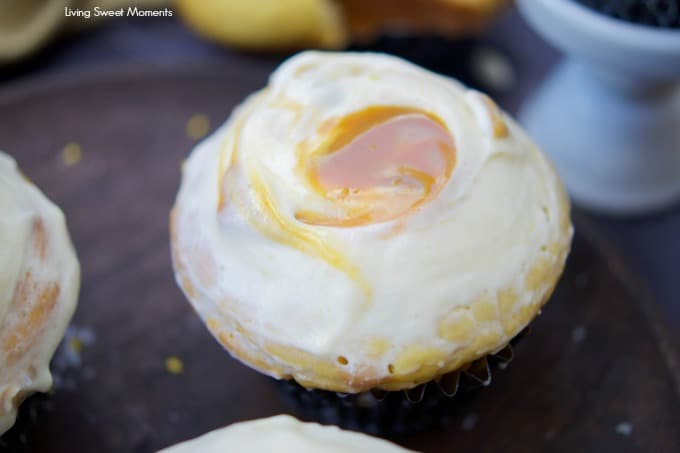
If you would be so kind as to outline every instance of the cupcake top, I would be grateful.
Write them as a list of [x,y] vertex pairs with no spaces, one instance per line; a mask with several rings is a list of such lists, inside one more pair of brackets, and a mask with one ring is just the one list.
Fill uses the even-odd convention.
[[387,441],[355,432],[344,431],[335,426],[323,426],[316,423],[303,423],[288,415],[280,415],[273,417],[235,424],[211,432],[189,441],[184,442],[163,450],[162,453],[220,453],[230,451],[266,452],[293,451],[300,453],[400,453],[405,453],[409,451]]
[[35,391],[48,391],[52,384],[49,362],[62,336],[75,308],[79,283],[79,265],[67,232],[63,213],[19,172],[13,159],[0,151],[0,435],[14,423],[17,407],[26,396]]
[[172,218],[174,262],[179,283],[215,336],[237,357],[258,369],[276,377],[292,377],[305,386],[352,392],[377,387],[391,390],[412,387],[504,346],[533,318],[549,295],[562,270],[571,239],[568,201],[552,167],[516,124],[485,95],[399,59],[381,54],[303,52],[284,63],[272,76],[267,87],[245,100],[222,128],[198,146],[184,166],[183,180]]

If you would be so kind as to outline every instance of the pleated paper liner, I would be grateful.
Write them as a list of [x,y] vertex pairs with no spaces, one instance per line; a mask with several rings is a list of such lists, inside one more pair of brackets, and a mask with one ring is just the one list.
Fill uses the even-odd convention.
[[0,437],[0,452],[3,453],[7,452],[20,453],[32,451],[31,446],[31,440],[33,432],[37,426],[42,415],[49,411],[51,406],[50,400],[51,398],[50,394],[40,393],[36,393],[25,399],[19,408],[17,417],[13,426]]
[[528,333],[528,326],[514,337],[509,344],[500,350],[476,360],[463,369],[453,371],[409,390],[399,391],[386,391],[377,389],[355,394],[348,394],[305,388],[291,380],[278,381],[285,399],[301,417],[325,424],[333,424],[345,429],[365,432],[370,434],[389,437],[419,432],[435,425],[446,418],[451,409],[463,399],[469,399],[478,390],[491,384],[493,371],[504,370],[514,357],[514,346]]

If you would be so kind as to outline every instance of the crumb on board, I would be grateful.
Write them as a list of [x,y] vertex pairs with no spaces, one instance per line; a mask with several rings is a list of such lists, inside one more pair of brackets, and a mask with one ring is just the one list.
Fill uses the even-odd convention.
[[57,371],[64,371],[70,368],[80,368],[81,364],[81,354],[85,348],[94,342],[95,338],[93,328],[72,325],[68,327],[63,340],[57,352],[53,361]]
[[508,58],[504,54],[493,48],[486,46],[480,46],[473,52],[471,64],[474,74],[479,79],[490,89],[496,91],[505,92],[510,90],[516,82],[516,74],[514,69]]
[[175,356],[171,356],[165,359],[165,367],[167,372],[177,375],[182,373],[184,369],[184,365],[183,361],[179,358]]
[[82,152],[81,148],[79,144],[75,142],[68,142],[64,147],[61,153],[61,157],[64,164],[68,167],[75,165],[82,160]]
[[587,335],[587,331],[586,327],[582,325],[577,325],[573,330],[571,334],[571,338],[573,342],[577,344],[582,342],[586,337]]
[[461,424],[461,428],[466,431],[470,431],[470,430],[474,429],[477,424],[478,420],[478,415],[474,413],[469,413],[471,414],[466,415],[463,420]]
[[629,436],[632,434],[633,428],[632,424],[630,422],[624,421],[617,424],[615,430],[617,434],[624,436]]
[[75,353],[80,354],[84,348],[84,344],[82,339],[74,336],[74,337],[70,338],[69,341],[69,346]]
[[191,116],[188,121],[186,125],[186,133],[188,137],[194,140],[200,139],[206,136],[210,129],[210,121],[208,115],[198,113]]
[[67,329],[63,340],[60,344],[52,360],[51,365],[54,384],[54,389],[67,390],[76,390],[78,383],[82,378],[91,379],[96,376],[95,370],[89,367],[83,368],[81,353],[95,341],[95,334],[92,328],[83,326],[70,325]]

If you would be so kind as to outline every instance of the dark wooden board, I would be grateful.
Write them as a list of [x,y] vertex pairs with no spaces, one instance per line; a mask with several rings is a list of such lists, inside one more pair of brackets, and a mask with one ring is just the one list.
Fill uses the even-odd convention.
[[[185,123],[194,113],[206,113],[216,127],[248,92],[263,85],[269,67],[242,66],[126,72],[72,81],[48,81],[0,94],[0,148],[13,153],[27,175],[64,209],[84,271],[80,303],[72,324],[92,331],[95,339],[81,351],[82,364],[59,371],[62,383],[31,427],[25,451],[148,452],[233,422],[290,411],[272,381],[232,360],[209,335],[174,283],[169,256],[167,218],[179,181],[181,162],[195,143],[185,134]],[[429,452],[562,451],[680,451],[680,379],[676,346],[656,316],[655,308],[613,252],[598,239],[584,216],[576,215],[577,234],[566,272],[555,294],[506,371],[495,375],[492,385],[453,411],[445,427],[396,440],[404,445]],[[71,141],[79,143],[84,154],[81,162],[68,168],[59,157],[62,146]],[[167,372],[164,361],[170,355],[183,359],[185,372],[177,375]]]

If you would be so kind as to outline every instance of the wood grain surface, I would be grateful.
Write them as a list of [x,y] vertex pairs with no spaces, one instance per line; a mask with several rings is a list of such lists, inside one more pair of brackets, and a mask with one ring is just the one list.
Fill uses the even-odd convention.
[[[76,334],[87,333],[79,360],[60,361],[57,389],[52,396],[38,400],[37,418],[24,413],[17,429],[5,436],[5,449],[41,452],[148,452],[233,422],[291,411],[273,381],[232,360],[210,336],[175,285],[170,262],[167,221],[180,177],[180,164],[195,143],[184,130],[192,114],[205,113],[215,128],[245,95],[264,84],[269,67],[239,66],[179,69],[149,72],[134,70],[83,79],[38,83],[0,97],[0,148],[15,155],[25,173],[64,209],[83,268],[83,282],[79,306],[73,322]],[[680,382],[676,345],[620,260],[596,236],[584,215],[576,215],[577,234],[566,272],[555,294],[506,371],[495,375],[492,385],[455,408],[440,427],[395,441],[428,452],[565,451],[680,451]],[[82,161],[69,167],[62,161],[61,149],[72,141],[82,149]],[[177,375],[166,370],[166,358],[179,357],[185,368]]]

